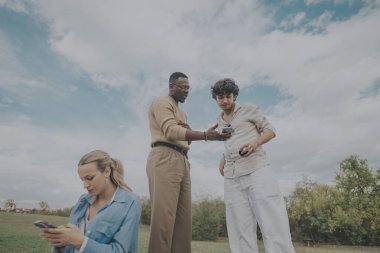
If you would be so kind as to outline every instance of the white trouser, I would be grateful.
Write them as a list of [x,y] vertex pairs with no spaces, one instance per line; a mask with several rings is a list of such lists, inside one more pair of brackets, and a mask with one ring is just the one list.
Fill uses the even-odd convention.
[[257,240],[257,224],[259,224],[263,239],[266,253],[294,253],[294,249],[292,244],[287,213],[285,203],[273,174],[272,170],[270,166],[266,166],[248,175],[232,179],[225,178],[224,183],[224,192],[226,208],[226,216],[229,242],[232,253],[258,253]]

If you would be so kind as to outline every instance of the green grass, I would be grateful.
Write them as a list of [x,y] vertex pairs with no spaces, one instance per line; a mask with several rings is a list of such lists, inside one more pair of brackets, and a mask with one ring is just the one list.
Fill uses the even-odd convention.
[[26,253],[49,252],[49,247],[46,241],[42,240],[39,234],[39,229],[33,225],[33,222],[38,219],[43,219],[54,224],[66,224],[67,218],[62,217],[48,216],[32,214],[24,214],[8,213],[0,212],[0,253],[12,253],[19,252]]
[[[35,214],[21,214],[0,212],[0,253],[46,253],[50,252],[50,248],[47,242],[42,239],[39,235],[39,230],[33,224],[34,221],[38,219],[42,219],[56,225],[64,224],[67,222],[67,218],[63,217],[39,215]],[[324,245],[319,245],[315,247],[305,247],[300,244],[295,244],[296,253],[375,253],[380,253],[380,247],[364,247],[346,246]],[[192,253],[229,253],[228,241],[225,237],[216,242],[196,241],[192,241]],[[144,225],[140,225],[139,244],[139,253],[147,253],[147,248],[149,236],[149,227]],[[264,249],[261,241],[259,245],[260,252],[264,253]]]

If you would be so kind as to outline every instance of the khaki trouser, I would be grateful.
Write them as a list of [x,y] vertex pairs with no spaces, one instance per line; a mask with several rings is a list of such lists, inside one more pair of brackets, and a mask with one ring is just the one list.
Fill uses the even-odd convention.
[[147,162],[147,173],[149,181],[150,198],[152,207],[150,231],[149,249],[148,253],[191,253],[191,241],[192,237],[191,222],[191,191],[190,168],[187,158],[178,152],[168,147],[154,147],[150,153]]

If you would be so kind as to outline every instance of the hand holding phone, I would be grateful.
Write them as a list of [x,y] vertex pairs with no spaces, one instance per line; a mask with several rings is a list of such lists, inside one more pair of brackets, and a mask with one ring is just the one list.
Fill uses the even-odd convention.
[[34,225],[40,228],[55,228],[57,227],[53,225],[48,223],[47,221],[39,220],[38,220],[34,222]]
[[226,127],[222,129],[222,133],[228,133],[232,134],[234,131],[235,130],[231,127]]

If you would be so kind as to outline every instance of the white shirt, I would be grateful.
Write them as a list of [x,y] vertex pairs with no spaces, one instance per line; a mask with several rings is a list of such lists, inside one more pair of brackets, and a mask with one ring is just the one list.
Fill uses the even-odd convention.
[[242,146],[260,137],[261,134],[266,130],[271,130],[275,134],[275,129],[269,122],[256,105],[252,104],[239,105],[235,103],[234,114],[232,120],[228,123],[223,120],[223,111],[218,118],[218,127],[220,132],[225,127],[232,127],[234,131],[229,139],[224,142],[225,148],[224,156],[225,160],[224,175],[225,178],[234,178],[249,174],[268,164],[266,157],[266,154],[261,145],[252,154],[247,157],[240,156],[239,151]]

